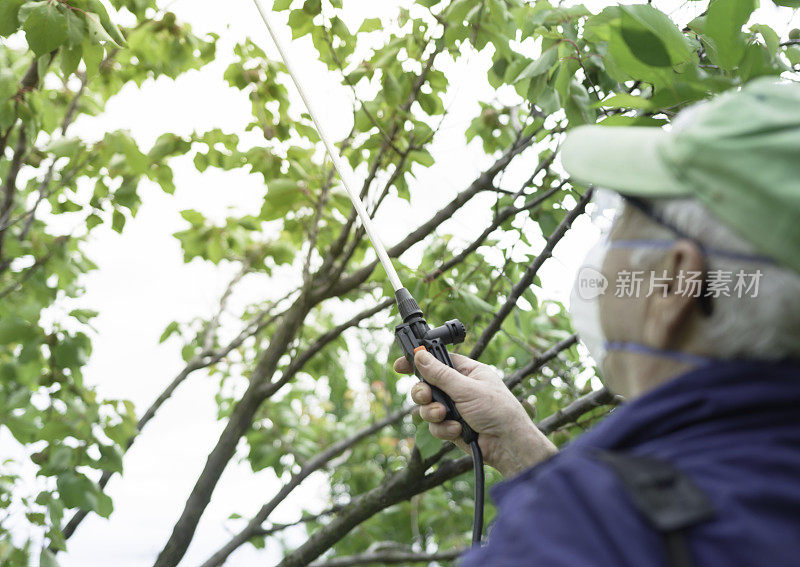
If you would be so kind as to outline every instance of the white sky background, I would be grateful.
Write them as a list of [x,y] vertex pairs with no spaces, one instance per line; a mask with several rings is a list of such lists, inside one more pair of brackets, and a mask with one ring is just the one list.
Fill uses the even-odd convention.
[[[158,337],[172,320],[185,321],[212,313],[232,273],[231,267],[183,263],[181,249],[171,233],[187,228],[178,211],[192,207],[219,221],[233,211],[258,213],[264,189],[260,176],[209,169],[201,175],[187,159],[174,161],[176,195],[168,196],[147,182],[139,186],[143,204],[137,217],[128,223],[122,236],[101,226],[85,249],[100,268],[86,278],[86,293],[80,303],[101,312],[95,322],[94,353],[85,373],[88,381],[97,385],[101,397],[131,399],[142,413],[183,366],[177,339],[159,346]],[[109,521],[90,515],[69,543],[69,552],[59,557],[62,567],[136,567],[150,565],[163,545],[223,426],[216,421],[215,384],[199,371],[191,376],[157,414],[125,457],[125,476],[112,479],[108,488],[116,507]],[[275,55],[251,1],[176,0],[168,7],[199,34],[212,31],[220,34],[217,61],[203,69],[172,80],[149,81],[140,89],[130,86],[112,100],[102,116],[77,122],[71,135],[99,138],[106,131],[127,128],[145,149],[164,131],[187,134],[219,127],[226,131],[243,131],[251,116],[248,95],[227,87],[221,76],[232,58],[232,46],[249,36]],[[474,144],[467,148],[462,134],[477,110],[478,100],[490,100],[492,93],[485,80],[488,59],[474,56],[468,63],[445,69],[452,88],[449,116],[434,147],[435,166],[419,172],[411,207],[401,203],[387,210],[377,223],[385,242],[393,243],[450,199],[490,162]],[[233,512],[252,513],[273,495],[278,484],[270,474],[253,474],[247,465],[231,464],[219,483],[183,564],[194,565],[203,561],[230,537],[222,522]],[[315,59],[308,40],[292,43],[292,55],[329,130],[339,139],[350,129],[352,103],[350,92]],[[566,302],[574,273],[593,235],[583,218],[541,270],[546,295]],[[492,197],[484,194],[444,227],[466,243],[487,223]],[[346,0],[348,23],[354,31],[364,17],[392,16],[398,1]],[[228,566],[269,565],[280,555],[278,550],[257,551],[246,544],[230,558]],[[762,20],[772,24],[784,38],[789,28],[791,10],[777,10],[766,0]],[[296,520],[299,500],[288,501],[273,514],[272,521]],[[311,503],[319,493],[319,487],[307,481],[298,498]],[[286,12],[273,17],[287,40]],[[594,12],[611,3],[589,0],[586,5]],[[262,297],[271,290],[247,289],[251,297]],[[662,9],[686,3],[655,2]]]

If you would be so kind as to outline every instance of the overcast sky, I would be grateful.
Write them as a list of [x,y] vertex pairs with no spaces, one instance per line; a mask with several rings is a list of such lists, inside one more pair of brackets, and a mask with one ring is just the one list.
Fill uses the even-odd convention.
[[[85,279],[87,292],[80,303],[101,312],[95,323],[94,353],[86,371],[87,381],[96,384],[103,398],[131,398],[141,413],[183,366],[178,341],[157,344],[164,327],[173,320],[183,321],[212,312],[231,274],[230,268],[183,263],[181,251],[171,233],[187,228],[177,212],[187,208],[199,209],[212,219],[222,219],[232,210],[258,213],[263,193],[261,178],[240,172],[196,171],[187,159],[174,164],[177,192],[170,197],[146,182],[140,188],[144,206],[120,236],[103,227],[97,230],[86,250],[100,268]],[[116,505],[110,521],[90,515],[70,542],[68,553],[59,558],[63,567],[137,567],[150,565],[166,539],[222,427],[216,420],[215,385],[199,372],[188,379],[145,430],[125,458],[125,477],[115,477],[107,487]],[[265,30],[251,1],[176,0],[169,5],[181,21],[190,22],[196,33],[215,32],[221,35],[217,61],[198,72],[190,72],[176,80],[149,81],[140,89],[130,86],[112,100],[103,116],[79,121],[72,133],[94,138],[114,129],[128,129],[145,149],[165,130],[183,134],[220,127],[227,131],[241,131],[251,118],[248,96],[227,87],[221,76],[231,59],[231,46],[249,36],[270,49]],[[418,185],[425,188],[425,201],[392,208],[379,224],[385,242],[392,243],[468,183],[487,162],[474,147],[466,148],[462,133],[476,111],[478,101],[491,99],[491,91],[485,84],[486,58],[475,57],[446,71],[452,87],[450,114],[434,151],[437,164],[419,176]],[[183,564],[200,563],[230,537],[222,522],[231,512],[252,513],[275,492],[277,484],[269,474],[254,475],[246,465],[231,465],[224,473]],[[292,53],[329,128],[335,133],[347,133],[352,105],[349,92],[323,71],[304,41],[293,44]],[[542,276],[547,295],[566,301],[576,265],[580,262],[591,234],[582,219],[577,230],[557,250],[556,258],[545,265]],[[347,14],[355,25],[363,18],[393,14],[398,1],[346,0]],[[487,217],[486,202],[479,199],[446,228],[466,240]],[[253,549],[245,545],[229,560],[229,566],[268,565],[278,556],[277,551]],[[765,16],[783,35],[791,26],[786,12],[767,7]],[[273,514],[273,521],[290,521],[298,518],[298,500],[288,502]],[[302,493],[304,502],[315,502],[322,493],[311,479]],[[593,0],[584,3],[595,12],[609,3]],[[275,15],[275,20],[285,33],[285,14]],[[669,2],[656,2],[663,10]]]

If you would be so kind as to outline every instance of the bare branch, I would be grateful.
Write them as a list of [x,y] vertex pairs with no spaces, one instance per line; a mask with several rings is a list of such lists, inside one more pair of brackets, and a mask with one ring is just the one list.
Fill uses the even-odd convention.
[[293,522],[274,524],[266,529],[260,528],[253,536],[268,536],[291,527],[320,520],[323,518],[339,512],[343,509],[345,505],[335,505],[319,513],[308,515],[304,515],[299,519]]
[[228,284],[219,301],[218,309],[215,314],[209,322],[204,334],[202,351],[207,352],[211,351],[214,341],[216,333],[219,327],[221,318],[225,311],[229,299],[232,294],[235,287],[250,270],[250,265],[247,261],[243,263],[242,267],[231,280]]
[[553,432],[568,424],[576,422],[580,417],[598,407],[606,405],[615,405],[622,400],[611,393],[605,388],[601,388],[579,398],[550,416],[542,420],[538,425],[539,429],[548,434]]
[[573,334],[557,343],[530,361],[527,365],[504,378],[505,383],[509,389],[513,389],[524,379],[537,371],[560,353],[577,343],[577,335]]
[[314,250],[316,246],[319,233],[320,223],[335,173],[335,169],[331,166],[326,180],[321,189],[320,194],[316,202],[314,215],[309,233],[307,255],[303,265],[303,279],[304,285],[310,285],[310,269]]
[[86,73],[78,73],[81,82],[78,90],[73,97],[68,106],[61,124],[61,134],[62,136],[66,135],[67,130],[74,120],[75,119],[80,99],[84,93],[88,82],[88,78]]

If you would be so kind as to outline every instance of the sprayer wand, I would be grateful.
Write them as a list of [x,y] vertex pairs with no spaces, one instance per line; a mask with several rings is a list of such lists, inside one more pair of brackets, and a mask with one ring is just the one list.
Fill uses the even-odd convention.
[[[253,0],[289,74],[299,93],[332,162],[371,242],[393,288],[402,322],[395,330],[396,339],[417,376],[422,379],[414,365],[414,354],[420,350],[425,349],[444,364],[454,367],[445,345],[462,343],[467,333],[464,326],[459,320],[452,320],[439,327],[431,328],[423,317],[422,311],[408,290],[403,287],[392,263],[357,192],[353,189],[351,173],[327,135],[281,41],[272,27],[269,16],[259,0]],[[460,422],[462,429],[461,438],[470,446],[473,458],[475,474],[475,518],[473,528],[473,544],[480,545],[483,523],[483,509],[484,489],[483,460],[478,441],[478,434],[464,421],[450,397],[437,387],[430,385],[434,401],[443,404],[447,411],[445,419]]]

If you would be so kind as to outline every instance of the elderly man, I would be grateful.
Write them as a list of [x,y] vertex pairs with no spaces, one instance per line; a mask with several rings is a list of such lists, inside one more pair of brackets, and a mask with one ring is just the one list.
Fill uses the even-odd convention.
[[[526,413],[490,367],[461,356],[452,357],[458,370],[448,368],[423,351],[414,360],[423,378],[449,393],[466,422],[479,433],[484,458],[508,479],[492,491],[499,511],[486,545],[466,553],[465,566],[675,567],[800,566],[800,346],[800,86],[757,81],[742,89],[683,111],[670,129],[579,127],[568,136],[562,151],[563,167],[578,181],[614,190],[622,198],[618,213],[581,270],[571,303],[574,325],[599,367],[606,386],[628,401],[592,430],[560,452],[531,424]],[[443,420],[444,407],[431,401],[430,387],[421,382],[411,392],[434,436],[459,443],[460,424]],[[605,292],[580,286],[586,277],[611,282]],[[403,358],[394,363],[399,372],[411,371]],[[615,285],[639,276],[640,286]]]

